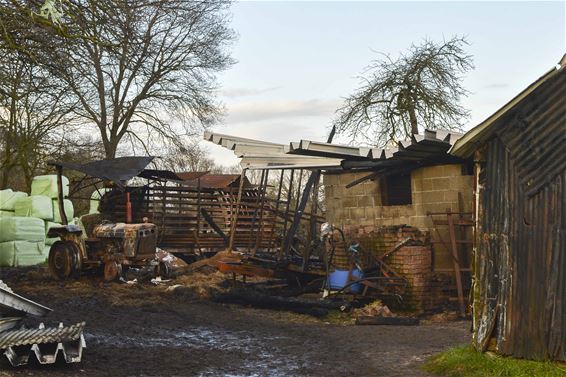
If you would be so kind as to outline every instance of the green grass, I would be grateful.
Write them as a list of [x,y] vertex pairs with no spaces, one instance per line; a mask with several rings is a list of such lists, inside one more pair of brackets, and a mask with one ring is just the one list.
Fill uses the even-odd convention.
[[480,353],[476,351],[470,346],[456,347],[434,356],[427,361],[423,367],[425,371],[441,376],[452,377],[533,377],[541,376],[550,377],[566,377],[566,364],[547,362],[541,362],[525,360]]

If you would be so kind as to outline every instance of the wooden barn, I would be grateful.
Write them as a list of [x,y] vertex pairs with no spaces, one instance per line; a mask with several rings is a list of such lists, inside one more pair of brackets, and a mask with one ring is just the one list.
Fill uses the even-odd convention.
[[479,350],[493,350],[501,354],[530,359],[566,361],[566,54],[559,63],[485,121],[470,131],[457,141],[451,151],[455,156],[475,159],[475,217],[473,311],[474,346]]

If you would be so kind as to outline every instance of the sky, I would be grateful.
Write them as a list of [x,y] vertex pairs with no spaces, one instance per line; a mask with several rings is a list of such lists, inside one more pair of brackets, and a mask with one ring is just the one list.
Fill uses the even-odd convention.
[[[226,108],[226,114],[221,124],[212,129],[216,132],[286,144],[301,139],[325,141],[336,110],[345,98],[360,86],[360,76],[371,61],[379,57],[378,52],[395,56],[426,38],[439,42],[457,35],[466,37],[469,42],[467,52],[473,56],[475,69],[466,75],[462,85],[471,93],[461,103],[472,112],[466,130],[478,124],[556,64],[566,52],[566,0],[549,2],[480,2],[442,1],[396,2],[374,1],[355,2],[343,1],[296,1],[292,2],[244,1],[233,4],[232,27],[239,37],[232,47],[232,55],[238,63],[218,77],[221,88],[219,96]],[[239,162],[231,152],[204,141],[200,144],[207,149],[218,164],[230,166]]]

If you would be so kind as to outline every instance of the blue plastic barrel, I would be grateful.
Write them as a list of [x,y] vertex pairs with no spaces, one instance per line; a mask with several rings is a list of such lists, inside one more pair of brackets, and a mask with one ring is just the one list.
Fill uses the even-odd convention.
[[[347,285],[348,281],[349,270],[335,270],[329,274],[327,285],[330,289],[335,290],[339,290],[343,288]],[[360,293],[362,289],[362,285],[359,283],[350,285],[349,290],[353,293]],[[358,269],[352,269],[352,278],[363,278],[363,273]]]

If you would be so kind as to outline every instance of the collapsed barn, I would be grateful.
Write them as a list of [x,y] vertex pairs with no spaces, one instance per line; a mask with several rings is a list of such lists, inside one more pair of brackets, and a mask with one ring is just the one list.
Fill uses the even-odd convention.
[[[219,134],[205,134],[205,139],[232,150],[242,161],[243,168],[266,172],[278,169],[291,172],[308,170],[312,178],[322,171],[326,220],[344,231],[345,239],[357,244],[366,259],[381,259],[406,238],[414,241],[394,250],[389,257],[389,265],[408,282],[409,293],[404,300],[414,309],[425,310],[437,308],[458,299],[461,314],[465,315],[467,295],[470,285],[471,218],[472,188],[472,169],[466,160],[451,156],[447,152],[460,135],[439,131],[427,131],[422,135],[414,135],[412,140],[399,142],[395,147],[386,149],[345,146],[304,140],[283,145]],[[352,259],[348,252],[337,251],[334,260],[334,268],[347,269]],[[303,200],[310,195],[318,195],[318,190],[308,186],[303,191]],[[309,241],[316,239],[316,228],[308,236]],[[307,258],[312,254],[307,247],[303,254]]]
[[566,274],[564,268],[566,259],[566,54],[559,65],[550,70],[485,121],[470,131],[456,143],[451,153],[462,158],[474,158],[475,166],[476,203],[475,210],[474,306],[473,310],[474,344],[478,350],[491,349],[503,354],[532,359],[548,359],[566,361]]
[[[59,168],[71,169],[84,174],[83,178],[73,184],[69,196],[80,199],[80,193],[95,186],[90,214],[81,217],[87,236],[91,237],[95,226],[103,222],[135,224],[151,223],[157,227],[157,246],[191,262],[226,249],[231,250],[236,249],[258,258],[265,254],[270,262],[277,263],[283,260],[294,263],[298,270],[305,270],[302,256],[296,254],[297,237],[286,238],[294,222],[312,224],[316,228],[323,220],[322,216],[303,211],[296,217],[299,191],[294,187],[293,180],[303,181],[302,174],[292,174],[290,183],[283,196],[283,182],[278,186],[277,200],[268,194],[268,172],[262,174],[259,185],[252,184],[245,174],[210,174],[206,172],[175,173],[163,170],[148,169],[147,165],[152,161],[153,157],[125,157],[112,160],[97,161],[82,165],[67,163],[53,163]],[[100,188],[102,181],[108,187]]]

